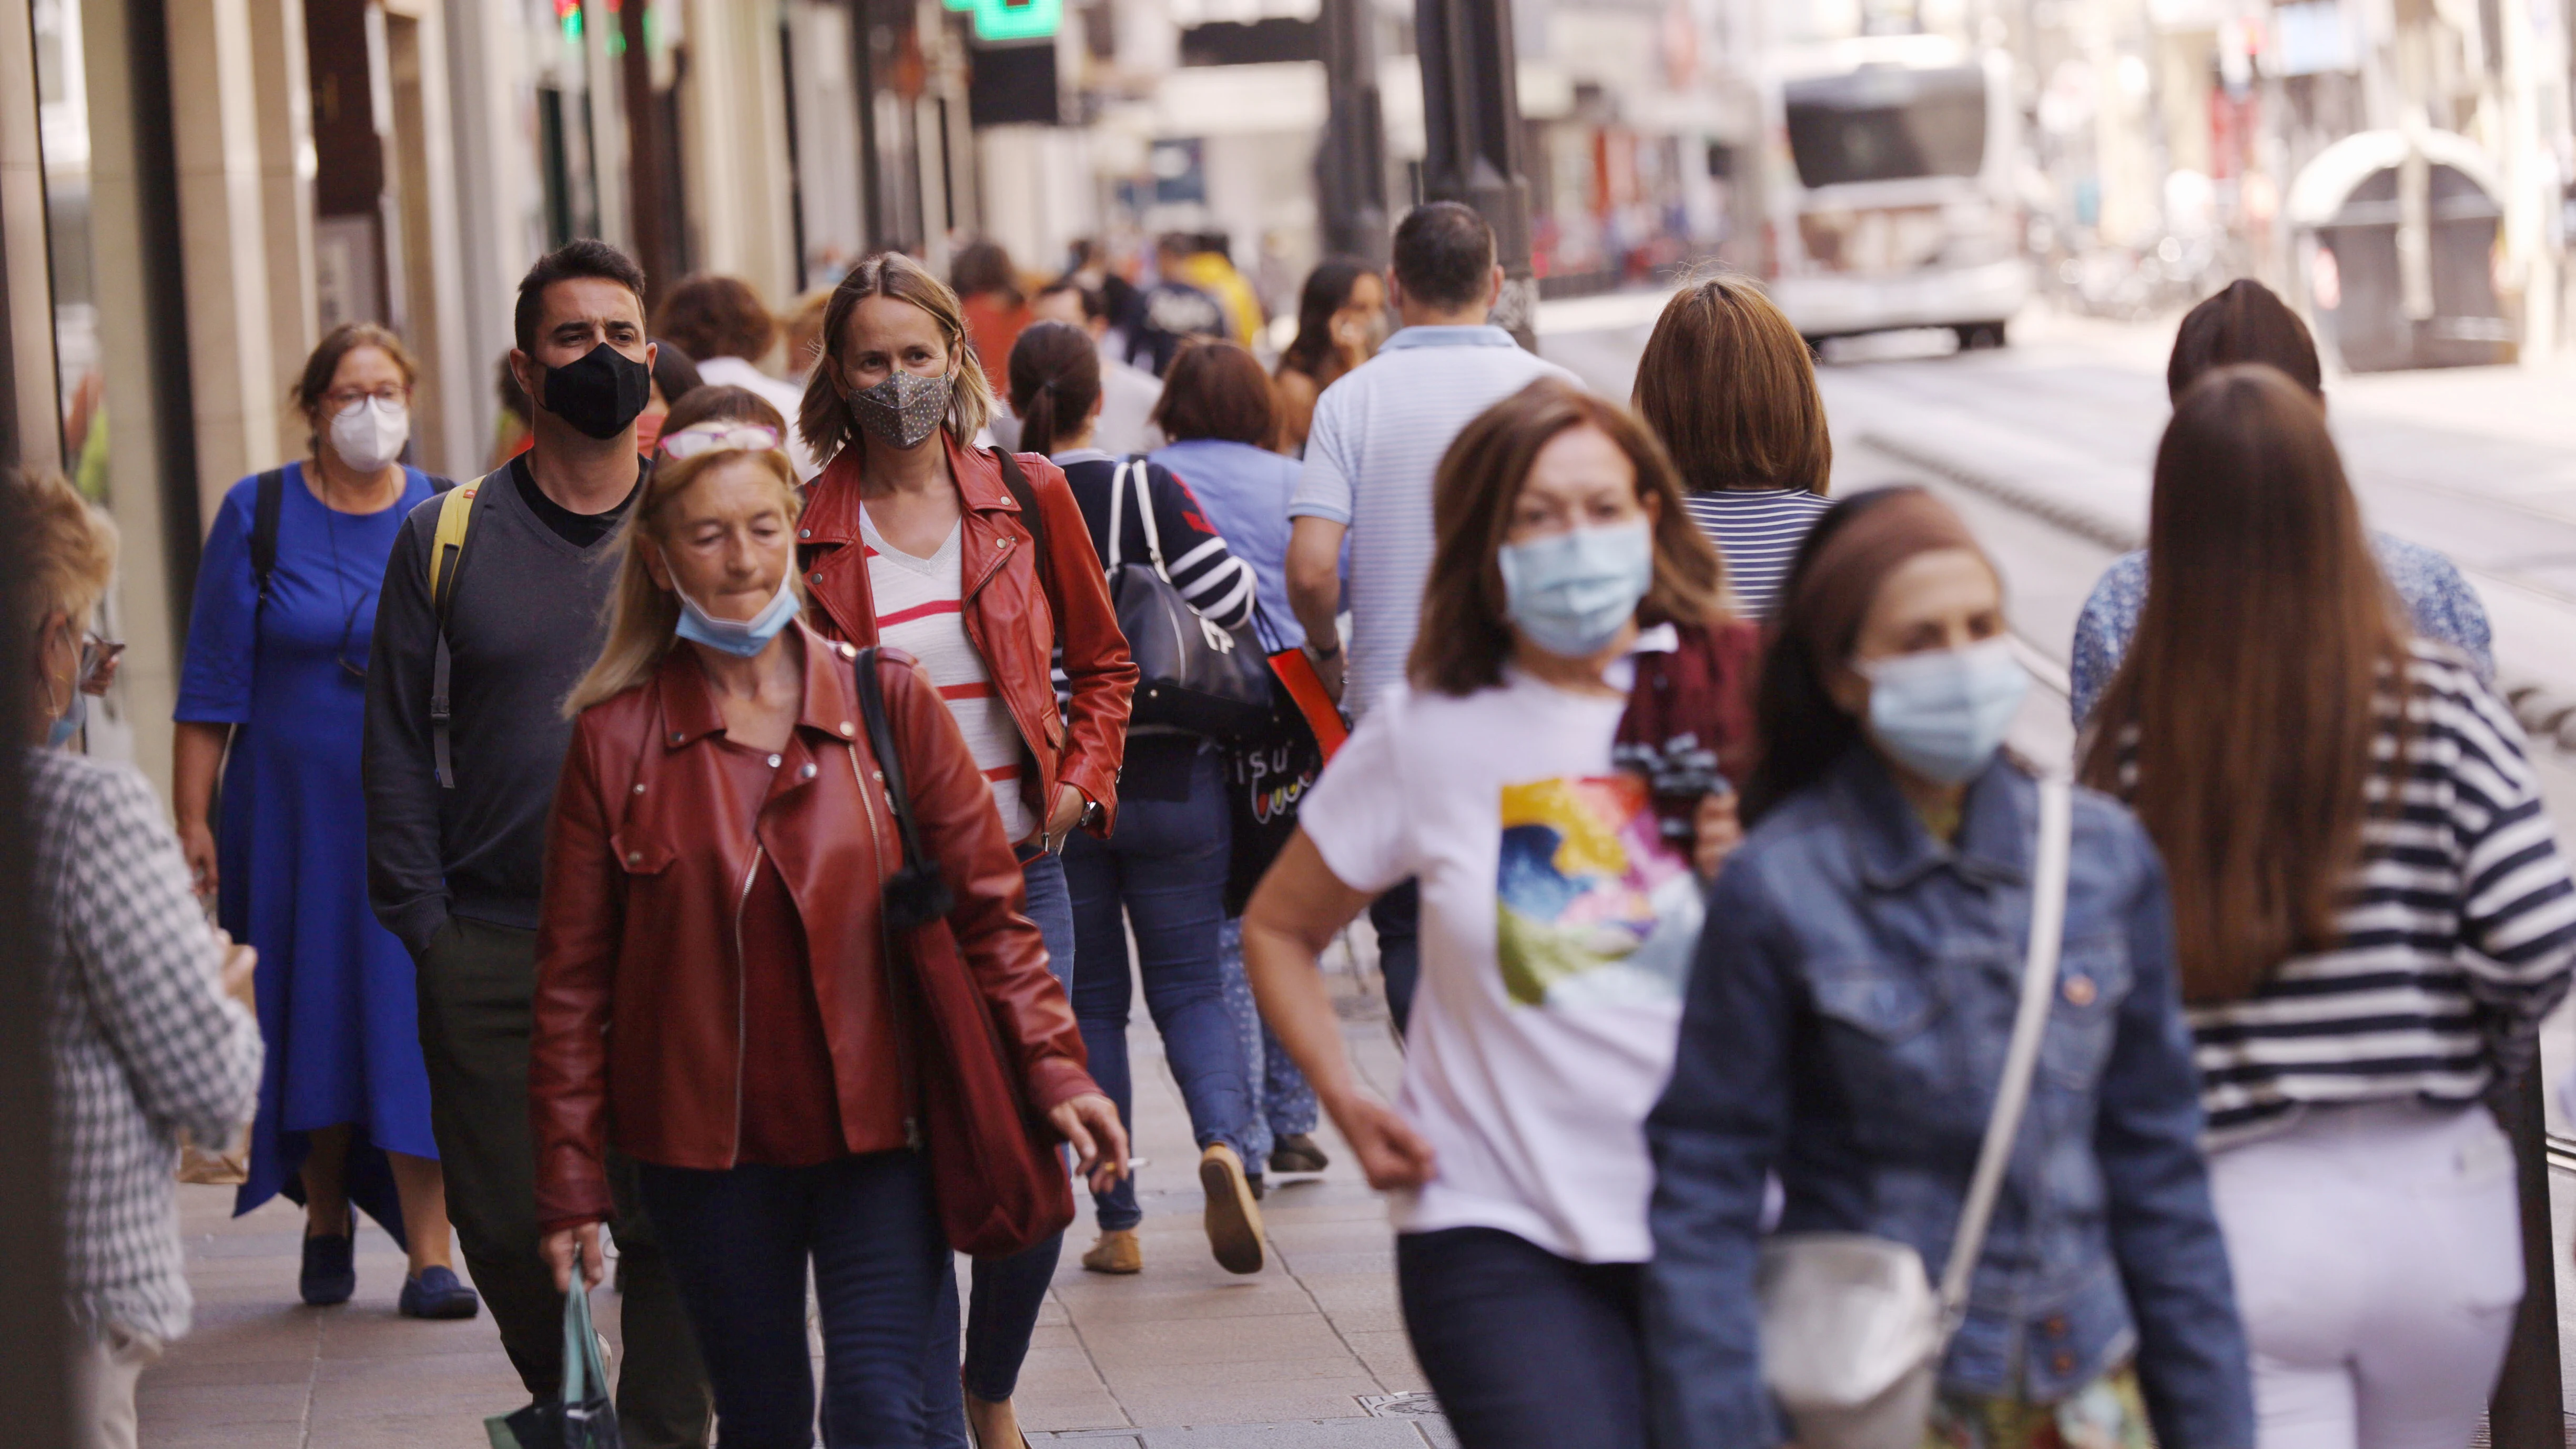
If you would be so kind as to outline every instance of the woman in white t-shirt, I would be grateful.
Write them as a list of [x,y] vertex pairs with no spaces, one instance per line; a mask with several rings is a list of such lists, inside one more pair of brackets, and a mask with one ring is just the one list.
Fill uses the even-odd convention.
[[[1692,854],[1710,871],[1736,835],[1732,799],[1712,769],[1677,809],[1668,773],[1631,773],[1631,684],[1677,678],[1724,638],[1719,559],[1685,514],[1670,461],[1630,414],[1561,382],[1541,381],[1470,423],[1445,457],[1435,487],[1436,551],[1408,687],[1380,699],[1301,805],[1299,827],[1244,916],[1244,956],[1264,1013],[1394,1211],[1400,1293],[1412,1347],[1466,1449],[1631,1449],[1645,1440],[1638,1300],[1652,1171],[1641,1126],[1668,1074],[1702,894]],[[1424,961],[1399,1099],[1392,1109],[1360,1094],[1316,960],[1321,948],[1377,893],[1410,876],[1421,881]],[[1702,762],[1742,743],[1715,717],[1695,724]],[[1743,672],[1720,665],[1697,675],[1741,691]]]

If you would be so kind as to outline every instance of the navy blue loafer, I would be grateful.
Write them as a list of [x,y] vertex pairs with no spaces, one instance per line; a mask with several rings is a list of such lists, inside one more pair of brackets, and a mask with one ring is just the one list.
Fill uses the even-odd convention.
[[475,1290],[463,1284],[450,1268],[434,1266],[423,1271],[418,1277],[407,1279],[399,1298],[399,1310],[402,1315],[415,1318],[449,1320],[473,1318],[479,1311],[479,1298]]
[[354,1235],[345,1234],[332,1236],[308,1235],[303,1239],[303,1253],[299,1288],[302,1301],[310,1306],[334,1306],[347,1302],[353,1294],[356,1282],[353,1263]]

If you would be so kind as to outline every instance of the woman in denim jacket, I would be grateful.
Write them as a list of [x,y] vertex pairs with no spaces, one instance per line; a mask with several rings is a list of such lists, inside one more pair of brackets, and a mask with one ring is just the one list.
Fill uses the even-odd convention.
[[[1645,1296],[1656,1442],[1665,1449],[1755,1449],[1788,1437],[1760,1374],[1755,1285],[1767,1174],[1785,1190],[1781,1231],[1864,1233],[1913,1245],[1940,1277],[2003,1068],[2030,925],[2037,789],[2028,769],[1997,751],[2026,684],[2005,636],[1998,576],[1952,512],[1911,487],[1859,495],[1835,507],[1800,549],[1757,705],[1766,754],[1745,790],[1753,830],[1714,886],[1685,1011],[1676,1070],[1647,1127],[1658,1174]],[[2155,851],[2133,818],[2104,797],[2078,792],[2061,974],[2033,1091],[1960,1330],[1948,1349],[1928,1442],[1968,1449],[2140,1449],[2153,1438],[2167,1449],[2249,1449],[2254,1437],[2246,1352],[2198,1139],[2203,1119],[2174,977],[2166,888]]]

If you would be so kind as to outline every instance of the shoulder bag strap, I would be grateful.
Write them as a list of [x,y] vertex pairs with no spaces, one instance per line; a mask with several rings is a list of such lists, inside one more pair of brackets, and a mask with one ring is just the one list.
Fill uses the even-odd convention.
[[1171,582],[1159,545],[1159,535],[1147,461],[1140,455],[1131,457],[1122,466],[1122,471],[1132,467],[1137,482],[1135,490],[1150,557],[1156,573],[1167,583]]
[[1023,527],[1028,531],[1036,557],[1035,561],[1042,585],[1052,586],[1052,565],[1048,545],[1048,530],[1034,487],[1029,483],[1012,450],[997,446],[993,450],[1006,490],[1020,506]]
[[2027,1103],[2046,1022],[2052,1007],[2064,927],[2071,837],[2071,783],[2052,775],[2039,781],[2038,839],[2033,879],[2032,922],[2018,1009],[2001,1080],[1940,1286],[1941,1340],[1945,1344],[1964,1319],[1973,1276]]
[[269,600],[277,559],[285,476],[285,469],[264,470],[255,481],[253,520],[247,543],[249,562],[255,577],[257,606],[263,610]]
[[1113,577],[1121,565],[1122,557],[1124,501],[1128,475],[1128,465],[1123,461],[1114,468],[1108,526],[1106,530],[1108,546],[1105,569]]
[[895,819],[903,860],[884,885],[884,913],[889,936],[902,936],[948,914],[955,900],[937,862],[923,847],[909,794],[901,755],[893,736],[883,698],[877,645],[860,649],[853,664],[863,724],[881,777],[886,802]]

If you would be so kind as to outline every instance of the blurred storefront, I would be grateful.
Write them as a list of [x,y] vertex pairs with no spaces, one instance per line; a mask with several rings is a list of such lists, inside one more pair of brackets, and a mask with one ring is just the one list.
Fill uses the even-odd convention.
[[126,550],[109,626],[131,646],[95,745],[165,772],[175,663],[205,521],[234,479],[304,453],[306,429],[285,398],[319,334],[344,320],[380,320],[403,336],[422,362],[411,461],[454,477],[483,471],[500,406],[495,385],[517,279],[542,250],[578,235],[599,235],[632,251],[659,288],[697,269],[741,275],[780,309],[875,245],[900,244],[933,254],[976,221],[961,14],[895,0],[0,0],[0,243],[9,348],[0,439],[13,459],[64,468],[119,519]]

